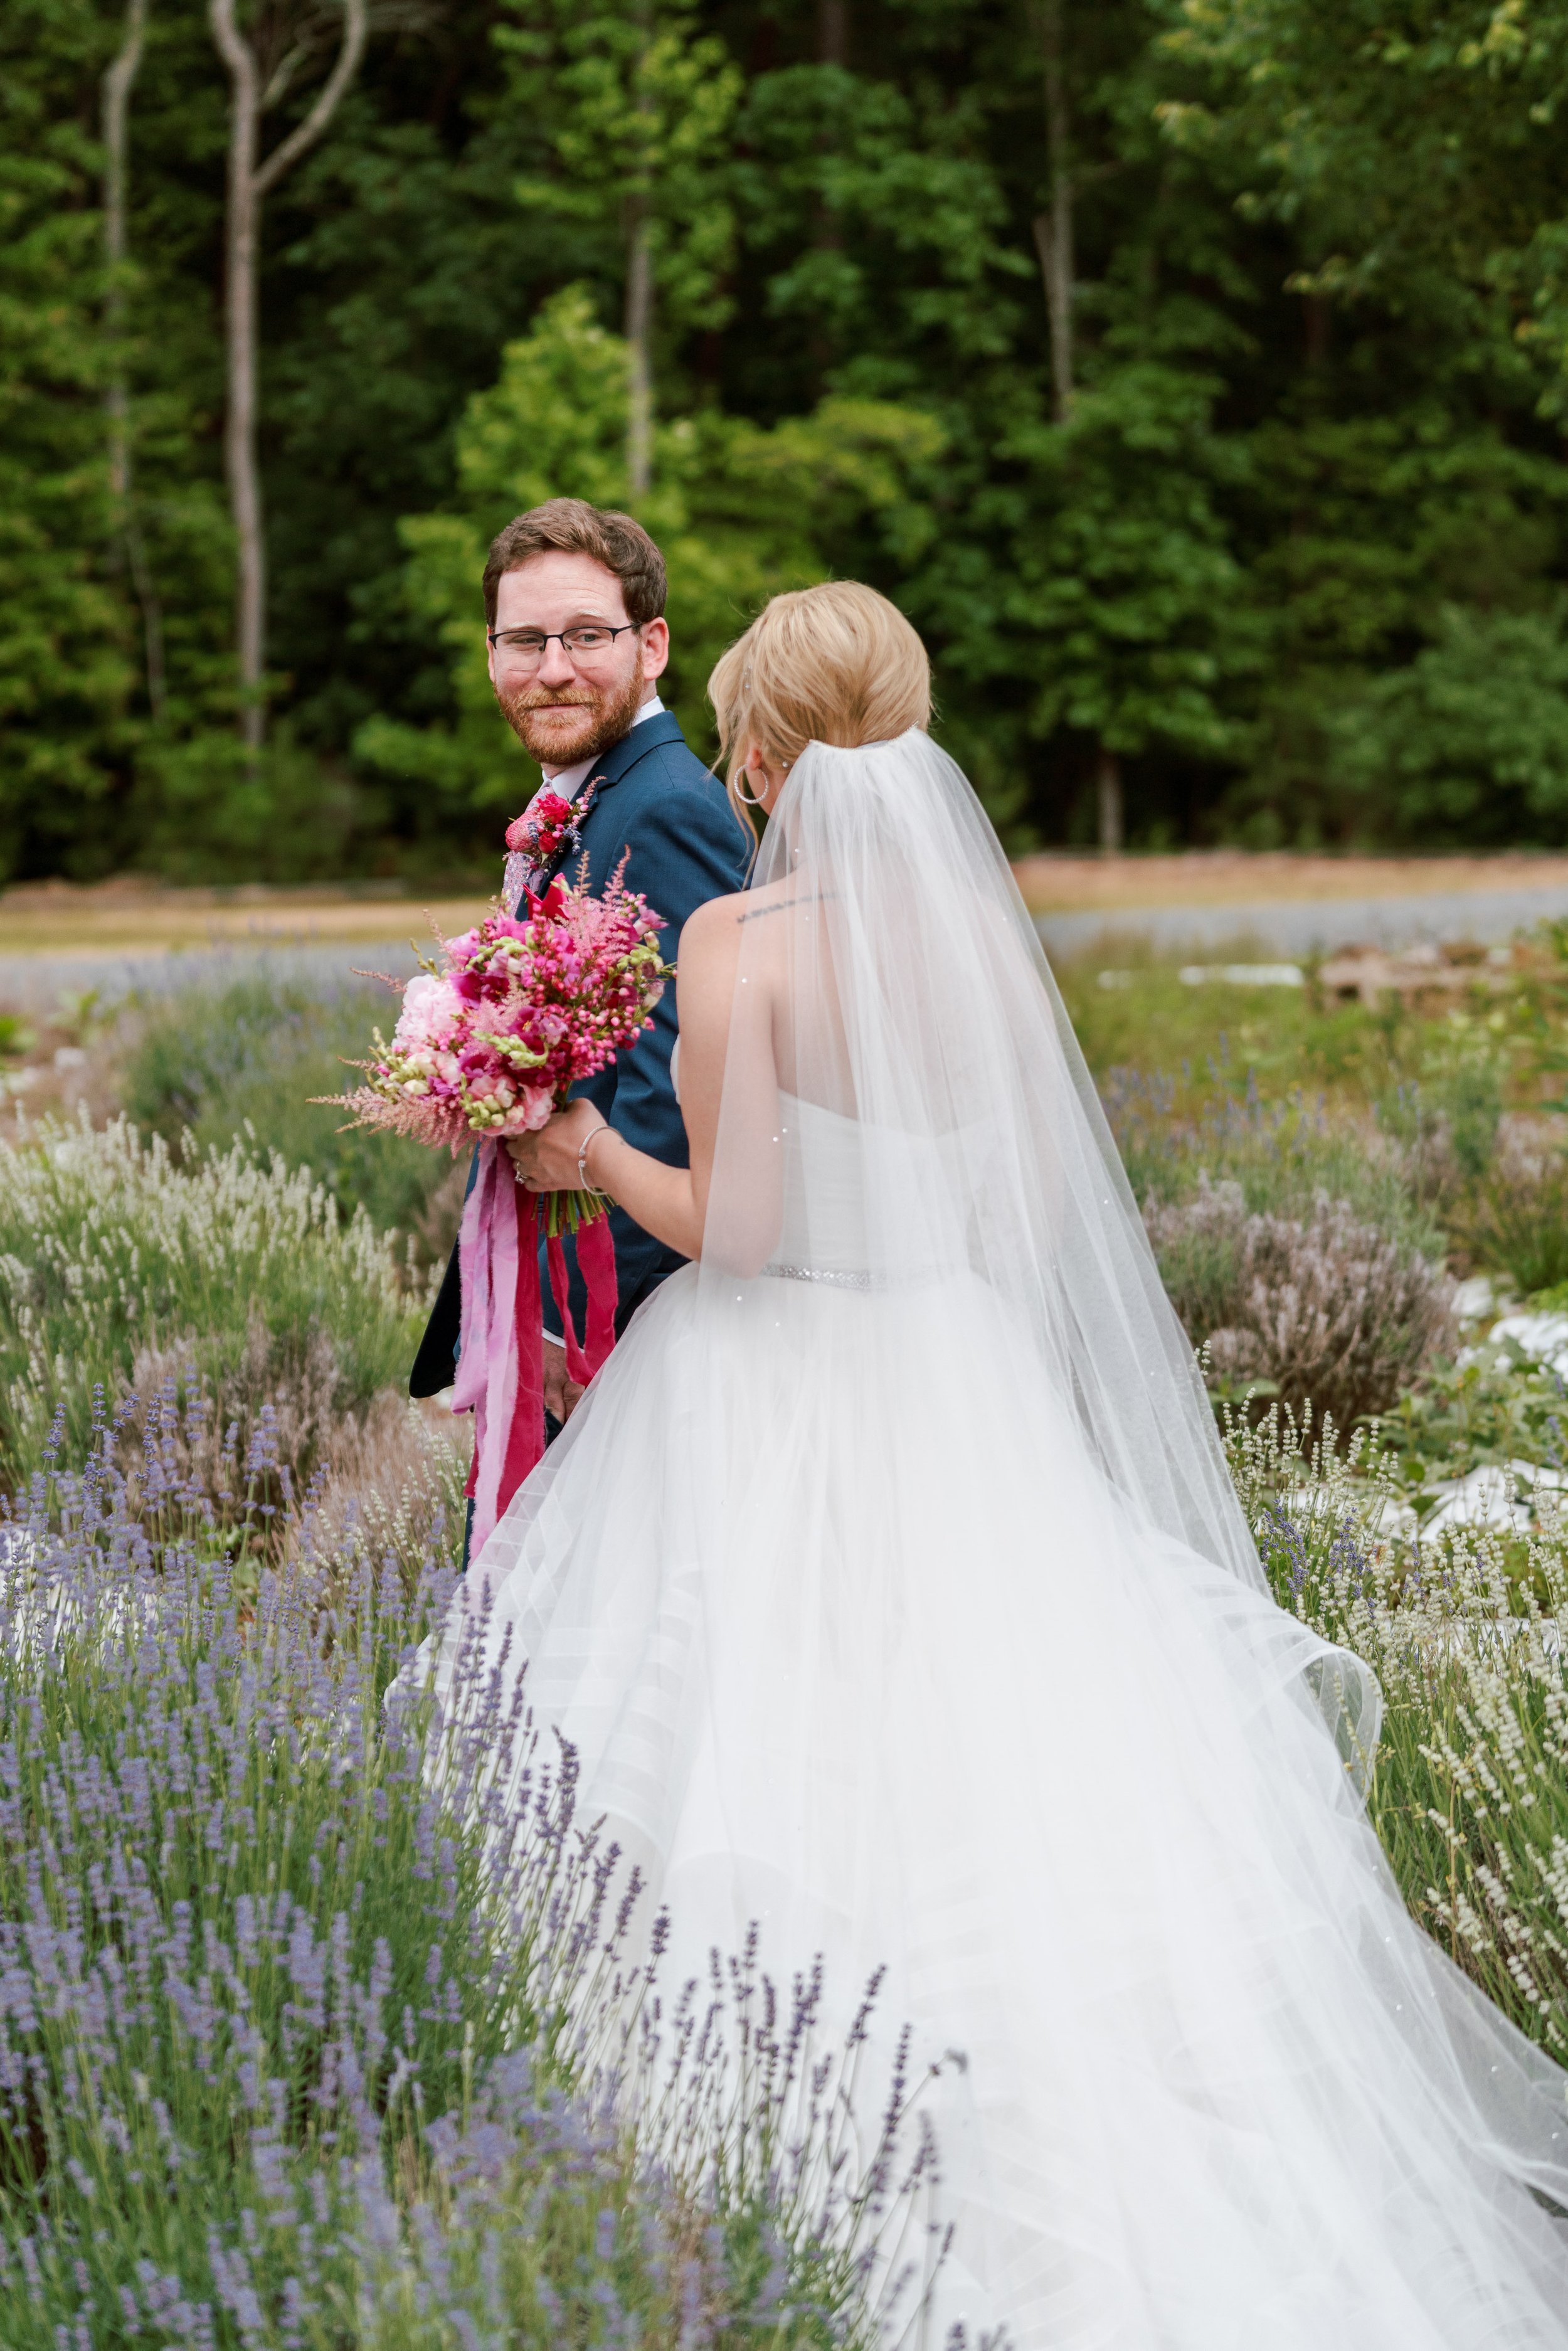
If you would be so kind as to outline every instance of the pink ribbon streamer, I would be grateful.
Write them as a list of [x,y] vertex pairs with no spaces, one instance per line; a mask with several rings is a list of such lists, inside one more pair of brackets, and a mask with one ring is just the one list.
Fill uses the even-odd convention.
[[584,1274],[587,1295],[585,1327],[585,1352],[591,1376],[597,1373],[615,1344],[615,1320],[618,1304],[618,1285],[613,1243],[607,1213],[601,1215],[579,1229],[577,1247],[578,1262]]
[[[517,1180],[509,1154],[494,1141],[481,1144],[479,1172],[465,1206],[460,1231],[461,1347],[452,1410],[476,1415],[475,1454],[466,1489],[475,1504],[469,1558],[472,1563],[545,1448],[541,1300],[538,1250],[539,1204]],[[585,1343],[580,1345],[569,1309],[564,1256],[559,1237],[548,1241],[550,1285],[561,1318],[570,1378],[585,1386],[613,1348],[617,1288],[613,1247],[607,1217],[601,1215],[577,1230],[577,1254],[588,1292]]]
[[570,1315],[563,1247],[559,1237],[549,1238],[547,1247],[551,1292],[561,1321],[569,1378],[583,1386],[595,1375],[614,1345],[614,1322],[618,1294],[613,1245],[607,1216],[603,1213],[579,1227],[575,1237],[577,1259],[587,1290],[584,1342],[580,1343]]
[[452,1410],[475,1413],[476,1442],[468,1489],[475,1506],[469,1558],[474,1561],[544,1447],[541,1309],[537,1249],[538,1214],[534,1197],[516,1183],[510,1155],[493,1141],[480,1144],[480,1171],[466,1203],[459,1236],[462,1343]]

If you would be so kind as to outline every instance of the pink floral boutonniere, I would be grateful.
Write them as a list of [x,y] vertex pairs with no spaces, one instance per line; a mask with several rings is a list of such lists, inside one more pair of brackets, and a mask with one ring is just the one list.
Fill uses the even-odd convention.
[[578,846],[580,813],[564,796],[545,787],[536,796],[526,811],[508,825],[506,835],[507,848],[536,867],[548,865]]

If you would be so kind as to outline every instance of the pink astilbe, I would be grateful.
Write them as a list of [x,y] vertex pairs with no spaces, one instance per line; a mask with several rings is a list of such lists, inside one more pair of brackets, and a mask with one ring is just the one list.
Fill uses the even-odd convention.
[[445,970],[428,970],[409,981],[392,1041],[375,1033],[376,1059],[363,1064],[367,1082],[334,1101],[355,1113],[355,1123],[382,1127],[457,1152],[478,1137],[503,1138],[539,1129],[576,1082],[597,1072],[642,1034],[669,976],[654,935],[664,924],[642,897],[623,888],[619,872],[601,898],[554,881],[541,899],[528,893],[517,918],[497,909],[476,928],[443,943]]

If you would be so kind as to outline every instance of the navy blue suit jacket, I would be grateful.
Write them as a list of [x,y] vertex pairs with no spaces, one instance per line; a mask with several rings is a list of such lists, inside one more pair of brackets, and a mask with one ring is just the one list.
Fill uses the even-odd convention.
[[[601,890],[625,855],[624,882],[666,920],[660,946],[673,963],[681,927],[699,904],[743,888],[753,844],[732,810],[723,786],[689,750],[674,715],[664,710],[635,727],[595,761],[577,797],[594,791],[576,850],[559,868],[568,881]],[[670,1165],[687,1165],[687,1141],[669,1069],[677,1031],[674,988],[672,981],[636,1045],[578,1088],[634,1146]],[[618,1281],[617,1329],[683,1260],[617,1208],[611,1215]],[[460,1332],[460,1285],[455,1248],[410,1377],[411,1394],[431,1395],[450,1384]],[[582,1332],[585,1296],[571,1240],[565,1243],[574,1322]],[[548,1329],[555,1326],[541,1250],[541,1280]]]

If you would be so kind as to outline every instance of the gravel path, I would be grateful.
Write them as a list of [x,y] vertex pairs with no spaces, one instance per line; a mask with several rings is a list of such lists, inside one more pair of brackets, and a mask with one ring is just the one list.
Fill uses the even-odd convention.
[[1357,944],[1394,948],[1464,940],[1497,945],[1547,917],[1568,917],[1568,883],[1502,890],[1328,900],[1294,900],[1039,914],[1035,924],[1050,956],[1065,960],[1094,953],[1109,958],[1134,945],[1159,956],[1234,949],[1270,960],[1333,951]]
[[325,989],[349,983],[356,972],[381,972],[404,977],[413,971],[416,961],[406,936],[390,941],[327,946],[256,949],[225,946],[175,952],[0,956],[0,1008],[46,1012],[62,997],[96,989],[107,1006],[137,995],[154,997],[175,993],[193,984],[216,985],[270,970]]

